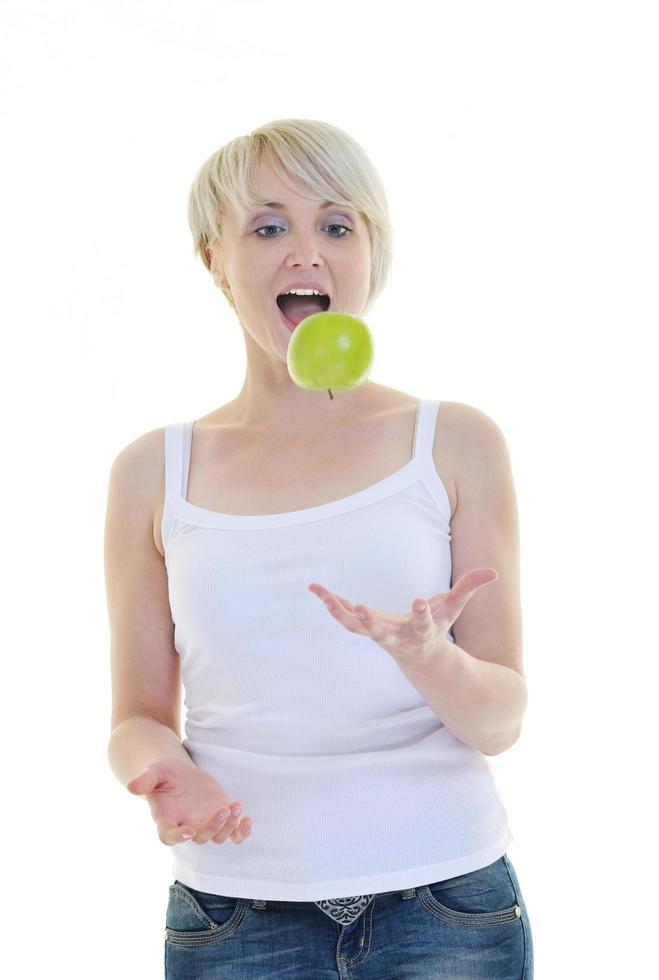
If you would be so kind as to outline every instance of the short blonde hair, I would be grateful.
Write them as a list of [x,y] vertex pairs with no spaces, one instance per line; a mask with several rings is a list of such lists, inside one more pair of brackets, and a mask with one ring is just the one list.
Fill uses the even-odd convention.
[[[280,119],[265,124],[229,142],[212,154],[196,174],[188,197],[188,219],[194,241],[193,254],[200,255],[207,269],[214,275],[213,246],[223,242],[222,227],[228,210],[236,213],[256,205],[255,187],[256,169],[265,156],[283,182],[290,186],[289,175],[298,180],[310,191],[358,210],[367,224],[371,242],[371,267],[370,288],[364,312],[370,308],[385,286],[390,276],[393,238],[384,186],[374,166],[362,147],[346,132],[327,123],[308,119]],[[232,308],[236,310],[230,290],[221,288]]]

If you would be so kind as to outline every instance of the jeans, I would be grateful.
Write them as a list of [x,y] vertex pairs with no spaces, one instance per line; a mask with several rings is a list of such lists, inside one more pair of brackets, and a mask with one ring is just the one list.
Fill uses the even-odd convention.
[[355,920],[341,926],[313,903],[237,898],[198,891],[176,880],[169,888],[165,935],[165,980],[212,980],[225,977],[234,980],[268,980],[281,977],[290,980],[348,980],[475,980],[480,977],[501,980],[533,980],[533,943],[529,919],[517,876],[509,856],[505,855],[481,869],[448,879],[403,890],[375,893]]

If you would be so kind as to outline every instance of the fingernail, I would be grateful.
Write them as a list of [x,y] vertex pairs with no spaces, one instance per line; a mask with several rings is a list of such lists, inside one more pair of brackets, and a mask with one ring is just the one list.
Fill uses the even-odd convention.
[[426,606],[424,602],[416,602],[415,604],[415,608],[419,611],[421,611],[425,610]]
[[234,817],[238,815],[241,811],[242,810],[242,806],[238,804],[235,804],[230,807],[231,812]]
[[182,836],[184,839],[188,839],[194,837],[194,833],[186,832],[184,832]]

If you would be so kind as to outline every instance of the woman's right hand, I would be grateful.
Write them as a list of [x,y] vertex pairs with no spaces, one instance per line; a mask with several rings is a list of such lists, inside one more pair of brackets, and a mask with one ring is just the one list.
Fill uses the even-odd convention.
[[[229,839],[234,843],[241,843],[251,832],[251,818],[243,818],[241,811],[235,817],[228,811],[231,804],[222,788],[214,778],[196,767],[172,758],[164,758],[153,761],[125,787],[133,794],[146,797],[162,843],[169,846],[182,843],[188,839],[200,844],[208,842],[221,843]],[[224,820],[218,819],[225,811],[229,816]]]

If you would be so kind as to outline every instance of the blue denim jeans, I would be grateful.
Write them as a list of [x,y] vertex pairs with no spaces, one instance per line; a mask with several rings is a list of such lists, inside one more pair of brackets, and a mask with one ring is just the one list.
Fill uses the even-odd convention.
[[499,980],[533,980],[533,946],[531,928],[521,888],[510,858],[506,854],[486,867],[448,879],[408,889],[374,894],[356,920],[340,926],[313,903],[237,898],[198,891],[176,880],[169,888],[165,936],[165,980],[212,980],[225,977],[234,980],[267,980],[280,977],[295,980],[348,980],[476,980],[483,977]]

